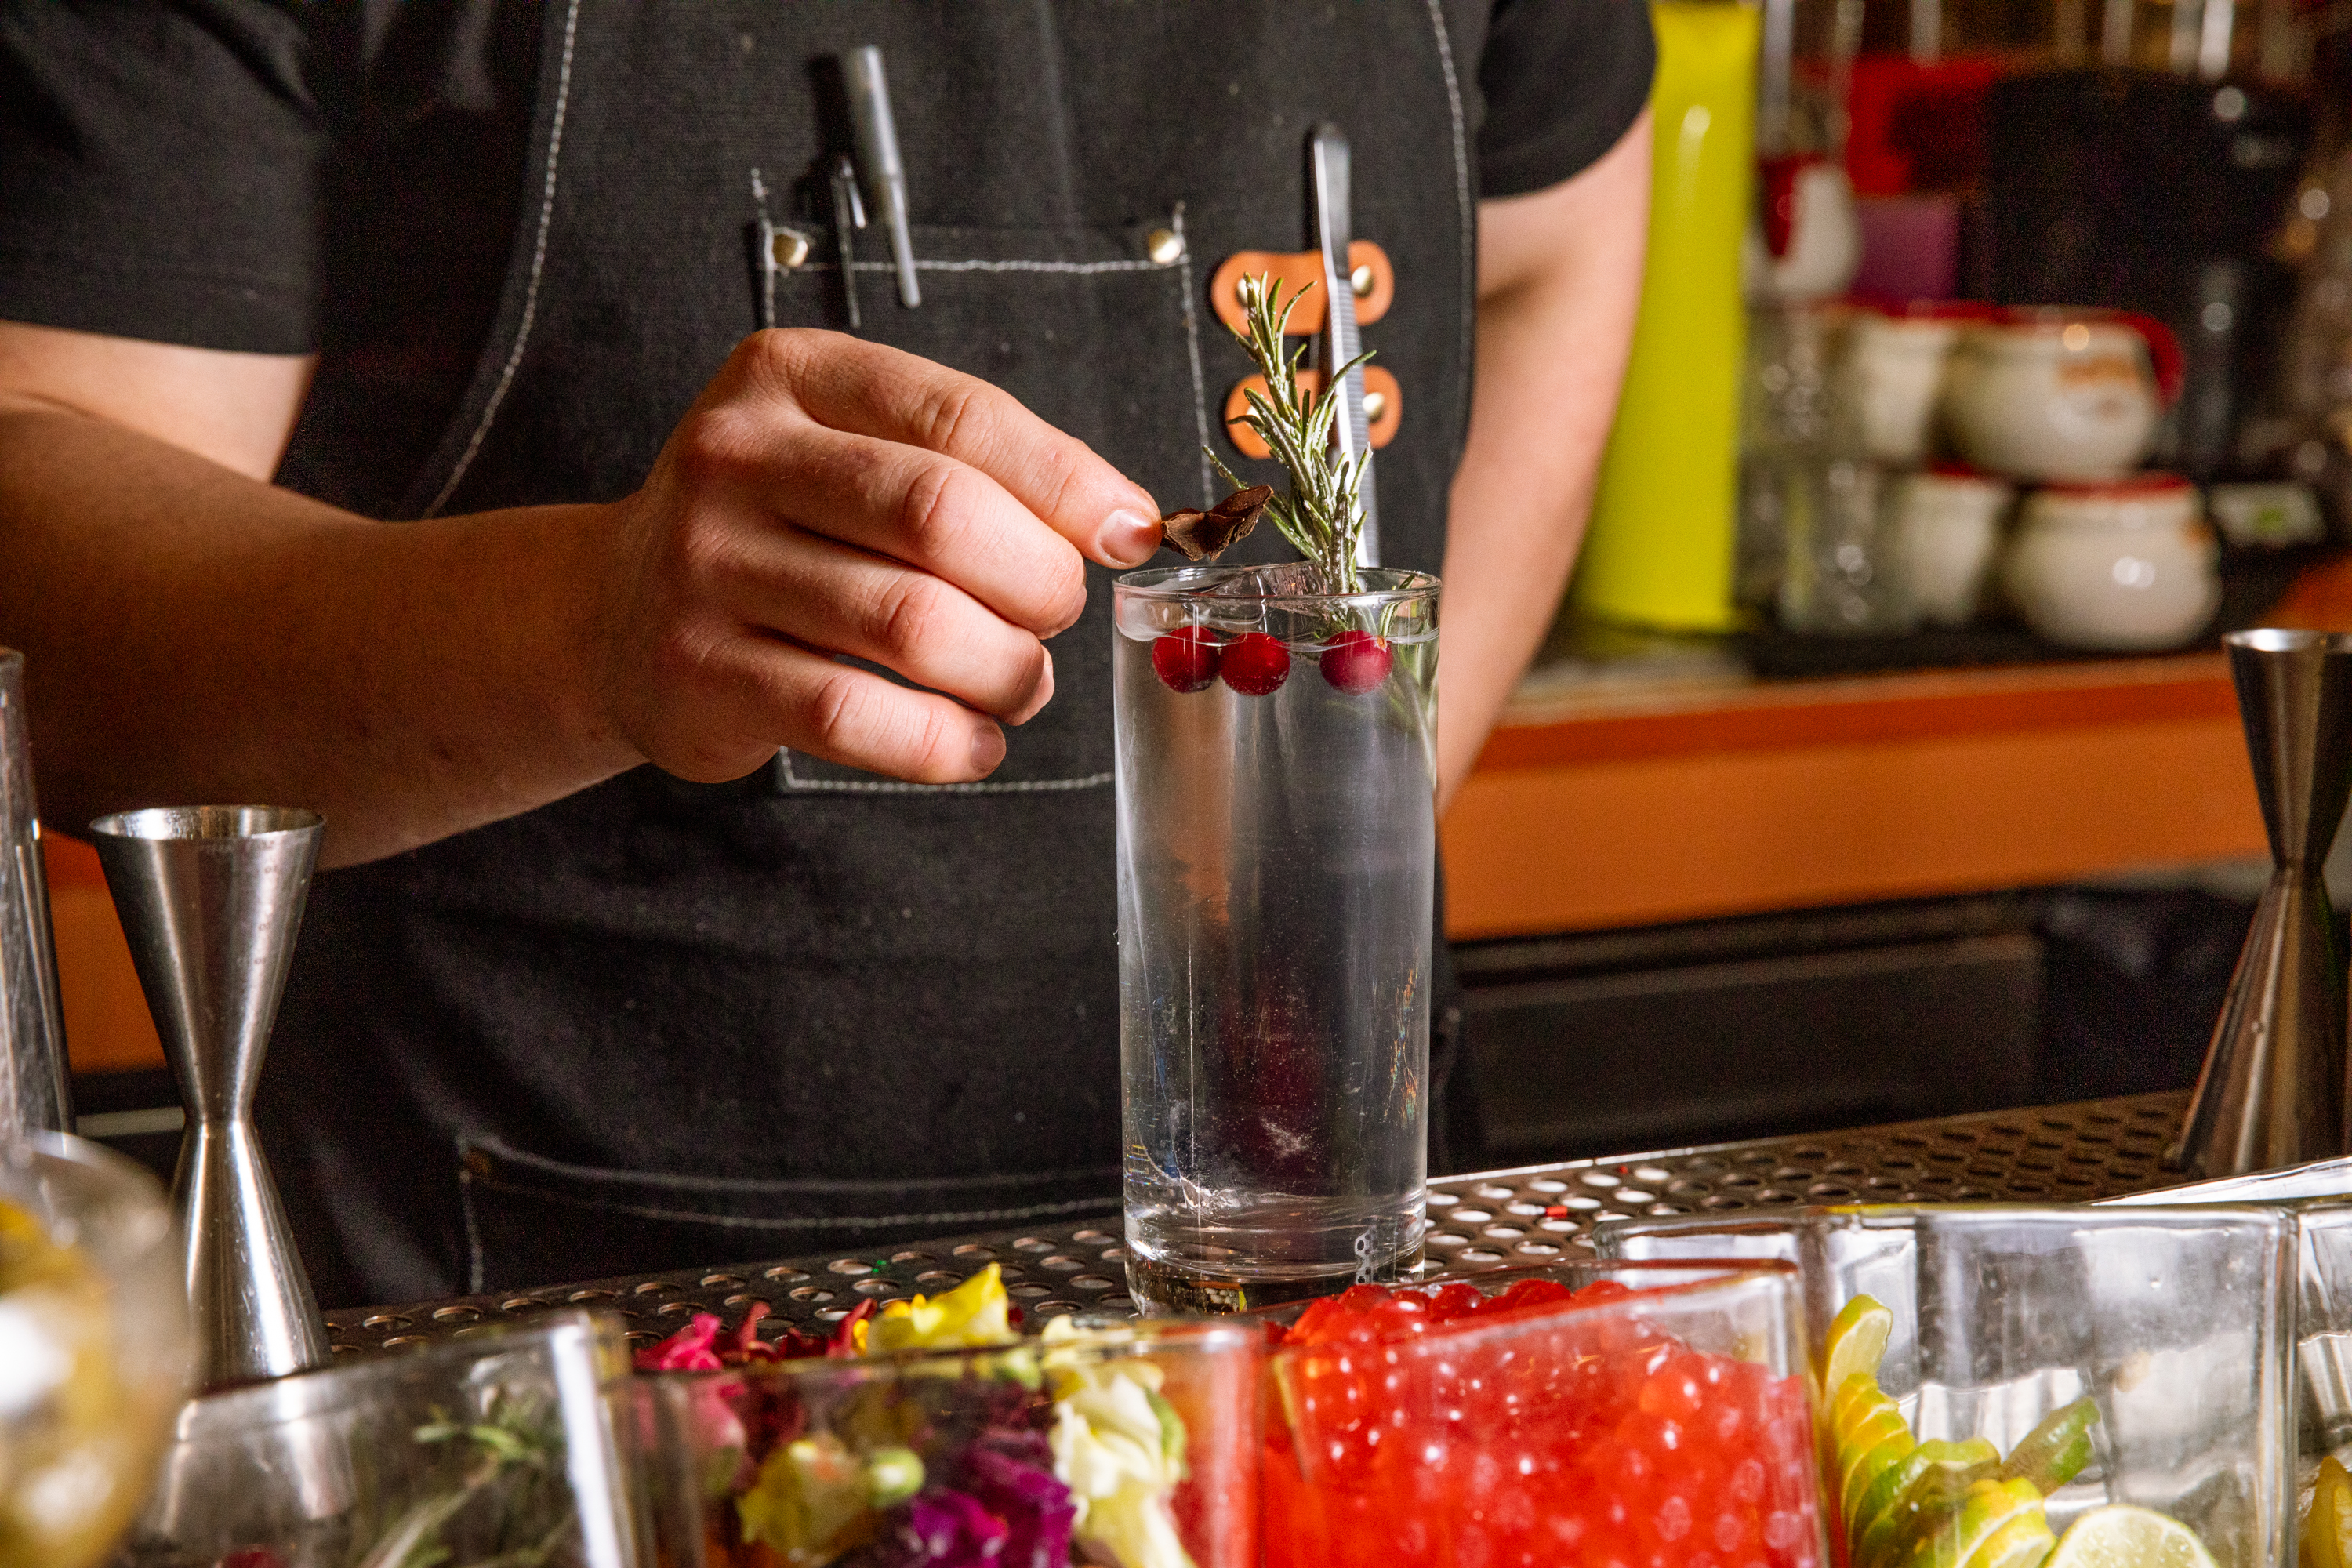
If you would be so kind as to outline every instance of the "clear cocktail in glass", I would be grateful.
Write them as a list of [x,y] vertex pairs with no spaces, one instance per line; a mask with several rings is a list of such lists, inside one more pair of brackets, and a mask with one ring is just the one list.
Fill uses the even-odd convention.
[[1356,593],[1320,593],[1312,568],[1207,566],[1139,571],[1115,584],[1118,826],[1126,1216],[1132,1289],[1158,1310],[1236,1310],[1391,1277],[1418,1259],[1423,1234],[1434,847],[1433,693],[1438,583],[1426,574],[1366,568]]

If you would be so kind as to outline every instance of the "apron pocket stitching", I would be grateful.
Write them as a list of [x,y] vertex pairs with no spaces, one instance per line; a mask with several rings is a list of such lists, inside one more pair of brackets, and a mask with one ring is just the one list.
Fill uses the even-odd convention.
[[[917,258],[917,269],[953,273],[971,272],[1011,273],[1024,272],[1086,275],[1119,272],[1150,272],[1176,270],[1182,263],[1159,263],[1147,260],[1114,260],[1082,262],[1019,259],[1001,260],[978,259],[949,260]],[[894,262],[859,261],[854,265],[859,273],[893,273],[896,269]],[[806,272],[838,272],[838,262],[810,262],[796,270]]]
[[[914,259],[917,270],[947,273],[1033,273],[1067,275],[1096,275],[1118,273],[1190,273],[1189,244],[1172,259],[1162,262],[1145,258],[1114,257],[1087,260],[1012,257],[951,258],[919,256]],[[793,275],[838,274],[841,263],[828,259],[810,259],[792,268],[777,268]],[[896,271],[895,262],[880,260],[856,260],[853,269],[859,273],[888,274]],[[1169,214],[1168,226],[1181,239],[1184,236],[1183,203],[1178,201]],[[1089,234],[1133,233],[1139,226],[1088,226]],[[750,169],[760,213],[766,216],[765,203],[758,201],[760,172],[756,167]],[[953,229],[950,234],[970,234],[982,231]],[[923,226],[916,226],[918,238],[925,237]]]
[[1116,773],[1108,771],[1057,779],[993,783],[984,781],[946,784],[925,784],[900,781],[801,779],[793,770],[790,749],[779,749],[776,764],[780,784],[787,792],[818,794],[905,794],[984,795],[1066,792],[1104,787],[1113,782]]

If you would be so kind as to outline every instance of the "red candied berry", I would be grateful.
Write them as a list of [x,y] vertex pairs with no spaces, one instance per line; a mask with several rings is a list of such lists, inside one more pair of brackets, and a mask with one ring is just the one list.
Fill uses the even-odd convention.
[[[1280,1341],[1275,1342],[1296,1342],[1310,1344],[1319,1342],[1326,1321],[1338,1311],[1338,1298],[1325,1297],[1310,1301]],[[1279,1325],[1269,1325],[1277,1330]]]
[[[1633,1568],[1821,1568],[1811,1545],[1818,1512],[1801,1383],[1760,1366],[1696,1351],[1630,1313],[1538,1315],[1548,1295],[1532,1281],[1491,1299],[1465,1285],[1412,1291],[1360,1286],[1309,1310],[1288,1345],[1293,1375],[1266,1449],[1267,1568],[1363,1560],[1410,1567],[1501,1568],[1543,1561],[1620,1562]],[[1611,1282],[1573,1295],[1580,1308],[1648,1295]],[[1309,1482],[1299,1463],[1309,1456],[1321,1479]]]
[[1318,662],[1325,678],[1332,687],[1353,696],[1373,691],[1386,680],[1394,662],[1391,643],[1360,628],[1343,632],[1320,652]]
[[1533,1279],[1520,1279],[1496,1296],[1489,1299],[1484,1303],[1483,1311],[1502,1312],[1569,1300],[1572,1293],[1568,1288],[1555,1281]]
[[1453,1282],[1437,1289],[1431,1296],[1430,1312],[1433,1321],[1447,1321],[1475,1313],[1486,1300],[1475,1287],[1464,1282]]
[[1282,687],[1290,670],[1290,654],[1280,640],[1265,632],[1246,633],[1222,650],[1221,672],[1226,684],[1236,692],[1248,696],[1266,696]]
[[1220,665],[1219,647],[1205,626],[1187,626],[1156,639],[1151,647],[1151,661],[1157,677],[1167,686],[1179,692],[1189,693],[1203,689],[1216,679]]
[[284,1559],[270,1548],[256,1546],[234,1551],[220,1560],[217,1568],[285,1568]]

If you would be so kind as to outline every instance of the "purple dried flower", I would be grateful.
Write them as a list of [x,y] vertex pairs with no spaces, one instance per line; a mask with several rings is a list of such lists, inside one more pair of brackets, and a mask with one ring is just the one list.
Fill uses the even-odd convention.
[[996,1568],[1006,1544],[1008,1527],[969,1494],[948,1489],[929,1489],[919,1494],[898,1510],[893,1527],[869,1559],[877,1568]]
[[696,1312],[686,1326],[656,1344],[635,1352],[635,1367],[639,1372],[698,1371],[719,1371],[724,1365],[717,1348],[722,1322],[716,1315]]
[[990,1434],[966,1453],[959,1475],[965,1488],[1008,1527],[1000,1561],[1001,1568],[1061,1568],[1067,1563],[1077,1507],[1068,1488],[1052,1473],[1050,1452],[1042,1436],[1034,1433]]

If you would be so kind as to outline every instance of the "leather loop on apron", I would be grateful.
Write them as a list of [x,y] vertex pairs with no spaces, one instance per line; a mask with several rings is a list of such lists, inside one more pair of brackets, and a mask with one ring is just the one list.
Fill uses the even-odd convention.
[[[1322,331],[1326,307],[1321,290],[1322,258],[1318,251],[1279,252],[1249,249],[1228,256],[1212,272],[1208,294],[1215,316],[1229,331],[1244,331],[1246,317],[1239,298],[1239,284],[1244,278],[1271,277],[1286,297],[1296,295],[1298,300],[1286,326],[1289,336],[1309,335]],[[1351,279],[1358,279],[1356,312],[1359,327],[1373,325],[1386,315],[1394,299],[1395,269],[1387,251],[1373,241],[1360,238],[1351,241],[1348,248]]]

